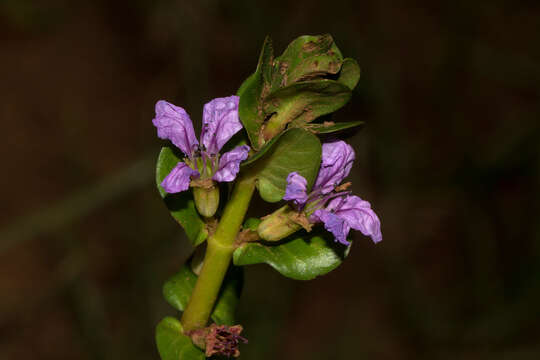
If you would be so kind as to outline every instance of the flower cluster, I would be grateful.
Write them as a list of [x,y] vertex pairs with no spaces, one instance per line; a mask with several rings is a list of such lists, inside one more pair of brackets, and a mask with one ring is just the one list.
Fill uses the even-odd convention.
[[370,203],[350,193],[346,189],[351,183],[340,185],[349,173],[355,158],[354,150],[342,140],[323,144],[321,166],[314,186],[311,192],[307,194],[307,182],[304,177],[295,172],[290,173],[287,179],[288,184],[283,199],[290,201],[292,207],[306,216],[310,224],[322,222],[327,230],[332,233],[337,241],[348,246],[347,236],[351,228],[360,231],[365,235],[371,237],[374,242],[382,241],[379,218],[371,208]]
[[[234,180],[239,170],[240,163],[248,157],[249,146],[245,145],[238,146],[230,151],[225,153],[220,156],[219,152],[231,137],[243,128],[239,120],[238,113],[239,97],[234,96],[227,97],[214,99],[205,105],[203,111],[203,124],[199,143],[196,137],[191,119],[184,109],[162,100],[158,101],[155,106],[156,116],[152,121],[158,132],[158,136],[163,139],[168,139],[186,155],[184,161],[179,162],[164,179],[161,185],[166,192],[175,193],[187,190],[190,185],[195,186],[208,187],[212,186],[214,181],[221,182],[230,182]],[[201,180],[193,184],[192,180]]]

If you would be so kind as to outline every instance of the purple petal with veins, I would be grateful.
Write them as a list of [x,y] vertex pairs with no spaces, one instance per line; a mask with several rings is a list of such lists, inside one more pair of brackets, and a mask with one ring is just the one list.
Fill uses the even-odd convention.
[[350,226],[345,219],[325,209],[319,209],[314,212],[310,217],[310,221],[315,222],[323,222],[325,229],[332,233],[337,241],[345,245],[350,245],[350,243],[347,239],[348,234],[350,230]]
[[183,162],[179,162],[163,180],[161,184],[164,190],[168,193],[176,193],[184,191],[188,189],[190,184],[191,178],[193,176],[199,176],[199,172],[191,168]]
[[322,194],[326,194],[332,191],[334,187],[340,184],[350,171],[355,157],[355,153],[351,146],[343,141],[336,141],[334,142],[322,144],[322,163],[313,189],[321,191]]
[[307,180],[302,176],[296,172],[293,172],[288,175],[287,180],[287,184],[285,192],[283,199],[289,201],[293,201],[297,205],[301,205],[305,204],[308,198],[307,191]]
[[240,167],[240,163],[246,159],[247,159],[250,147],[246,145],[242,145],[237,147],[230,151],[221,155],[216,173],[213,175],[212,179],[219,182],[230,182],[235,179]]
[[156,103],[155,107],[156,117],[151,121],[158,130],[158,137],[169,140],[191,159],[193,152],[198,144],[194,131],[192,122],[189,116],[183,108],[174,105],[163,100],[161,100]]
[[352,195],[331,200],[326,207],[327,210],[332,211],[338,216],[346,221],[350,227],[361,232],[366,236],[370,236],[375,243],[380,242],[382,239],[381,226],[379,218],[371,208],[371,204],[357,196]]
[[242,125],[239,119],[238,112],[239,96],[229,96],[231,97],[218,98],[214,99],[205,105],[203,111],[203,126],[201,134],[201,143],[205,146],[207,154],[216,155],[226,142],[235,134],[242,129]]

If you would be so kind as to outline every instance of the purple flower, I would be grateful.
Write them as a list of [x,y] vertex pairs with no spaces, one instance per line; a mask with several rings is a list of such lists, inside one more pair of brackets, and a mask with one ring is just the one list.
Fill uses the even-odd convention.
[[346,188],[348,184],[339,186],[350,171],[355,157],[354,150],[342,140],[323,144],[322,149],[322,158],[321,167],[313,188],[311,192],[307,194],[307,182],[305,178],[295,172],[289,174],[287,181],[288,185],[283,199],[292,201],[294,207],[299,211],[303,211],[307,216],[310,223],[323,223],[326,229],[334,235],[336,241],[349,246],[347,237],[351,228],[360,231],[366,236],[370,236],[375,243],[383,240],[380,228],[380,221],[368,202],[357,196],[351,195],[349,191],[343,191],[339,188]]
[[307,191],[307,180],[296,172],[293,172],[288,175],[287,180],[288,185],[287,185],[285,194],[283,198],[284,200],[293,201],[297,205],[305,204],[308,198]]
[[239,170],[240,163],[248,157],[249,146],[241,145],[220,156],[219,152],[231,137],[243,128],[239,120],[238,113],[239,97],[234,96],[227,97],[214,99],[205,105],[203,111],[203,122],[200,145],[195,135],[192,121],[184,109],[162,100],[158,101],[155,106],[156,116],[152,121],[158,132],[158,137],[169,140],[183,152],[186,156],[183,162],[179,162],[173,170],[166,176],[161,185],[167,193],[175,193],[187,190],[192,179],[197,179],[224,182],[230,182],[234,180]]

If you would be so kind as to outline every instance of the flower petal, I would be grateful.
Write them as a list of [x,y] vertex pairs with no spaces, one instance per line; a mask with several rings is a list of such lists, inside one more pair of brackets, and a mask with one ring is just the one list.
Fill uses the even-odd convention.
[[285,200],[292,201],[297,205],[302,205],[306,203],[308,196],[306,191],[307,189],[307,180],[302,176],[296,172],[293,172],[288,175],[287,180],[287,185],[283,199]]
[[321,191],[322,194],[326,194],[332,191],[334,187],[340,184],[350,171],[355,157],[355,153],[351,146],[343,141],[336,141],[334,142],[322,144],[322,161],[318,176],[313,189]]
[[344,219],[348,223],[350,227],[361,232],[366,236],[370,236],[375,243],[380,242],[382,239],[381,226],[379,218],[371,208],[371,204],[357,196],[345,196],[347,197],[337,198],[331,201],[326,208],[328,210],[334,210],[335,214]]
[[213,155],[217,154],[226,142],[236,133],[243,128],[239,119],[238,112],[239,96],[229,96],[231,97],[218,98],[214,99],[205,105],[203,111],[203,126],[201,134],[201,142],[205,147],[208,154]]
[[155,108],[156,116],[152,121],[154,125],[158,130],[158,137],[162,139],[168,139],[184,153],[189,157],[191,157],[194,150],[198,144],[194,131],[192,122],[189,116],[183,108],[174,105],[163,100],[161,100],[156,103]]
[[230,182],[235,179],[240,167],[240,163],[246,159],[247,159],[250,147],[246,145],[242,145],[237,147],[230,151],[224,154],[220,157],[218,170],[216,172],[213,176],[212,179],[219,182]]
[[323,222],[325,229],[332,233],[337,241],[345,245],[350,245],[350,243],[347,239],[348,234],[350,230],[350,226],[345,219],[327,210],[323,209],[319,209],[314,212],[311,217],[309,221],[316,222]]
[[190,184],[191,177],[194,176],[199,175],[199,172],[191,168],[183,162],[179,162],[163,180],[161,184],[164,190],[168,193],[176,193],[184,191],[188,189]]

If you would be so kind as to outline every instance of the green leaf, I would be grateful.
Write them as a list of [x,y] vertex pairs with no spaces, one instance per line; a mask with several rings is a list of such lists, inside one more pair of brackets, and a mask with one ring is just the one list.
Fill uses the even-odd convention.
[[354,127],[361,126],[365,125],[363,121],[352,121],[354,122],[325,123],[319,124],[321,123],[313,123],[308,125],[307,128],[312,131],[323,134],[336,132],[348,129]]
[[356,87],[360,78],[361,72],[360,68],[356,60],[349,58],[345,58],[342,65],[337,81],[345,85],[352,90]]
[[263,84],[261,74],[257,72],[246,79],[236,94],[240,96],[239,105],[239,117],[247,133],[251,143],[252,148],[257,149],[259,148],[259,131],[264,120],[264,115],[259,105]]
[[271,92],[294,83],[295,82],[324,76],[328,74],[336,74],[340,70],[343,59],[342,55],[332,39],[330,34],[313,36],[307,35],[298,37],[290,43],[282,55],[275,59]]
[[267,113],[276,113],[269,122],[282,124],[283,127],[287,124],[292,122],[294,126],[301,126],[321,116],[335,111],[344,106],[350,99],[352,94],[350,89],[346,86],[334,80],[323,79],[322,80],[298,82],[286,87],[280,89],[272,93],[265,99],[264,110]]
[[310,189],[314,182],[320,166],[321,156],[321,144],[318,138],[313,134],[305,130],[298,128],[294,128],[283,133],[270,149],[253,165],[257,174],[257,187],[261,196],[265,201],[272,202],[280,201],[284,196],[287,183],[286,180],[288,175],[292,172],[296,171],[306,179],[308,183],[308,189]]
[[[235,310],[239,300],[243,284],[243,268],[232,267],[227,274],[223,284],[211,317],[216,324],[234,325],[235,322],[234,317]],[[178,273],[167,280],[163,287],[163,294],[168,303],[179,311],[184,311],[187,305],[197,280],[197,275],[192,272],[189,265],[185,264]]]
[[246,219],[243,225],[243,229],[249,229],[255,231],[257,230],[257,228],[261,221],[261,219],[257,218],[249,218],[247,219]]
[[257,152],[251,156],[245,161],[241,163],[241,167],[244,167],[249,165],[261,158],[262,158],[264,154],[269,151],[272,147],[277,141],[284,133],[283,132],[281,133],[264,144],[264,146]]
[[182,161],[181,154],[171,147],[167,146],[162,148],[157,161],[156,172],[156,182],[158,190],[171,214],[176,221],[183,227],[191,243],[195,246],[201,243],[207,238],[208,234],[204,223],[197,211],[194,204],[192,192],[190,190],[175,194],[167,194],[160,184],[163,180],[177,164],[180,161]]
[[204,352],[193,344],[190,338],[183,334],[183,330],[180,321],[172,317],[166,317],[156,326],[156,335],[155,335],[157,347],[162,360],[203,360],[206,358]]
[[265,79],[268,81],[271,76],[272,70],[273,52],[271,39],[266,37],[259,59],[256,71],[244,81],[237,92],[237,94],[240,98],[239,105],[239,116],[247,133],[253,148],[257,150],[260,146],[259,139],[259,132],[265,117],[261,107],[261,100],[269,90],[269,83],[265,83]]
[[341,244],[335,242],[330,234],[320,228],[312,233],[307,233],[304,231],[299,232],[280,242],[253,242],[245,243],[236,249],[233,255],[234,264],[238,266],[266,263],[285,276],[297,280],[309,280],[321,275],[328,273],[340,265],[348,253],[349,248]]

